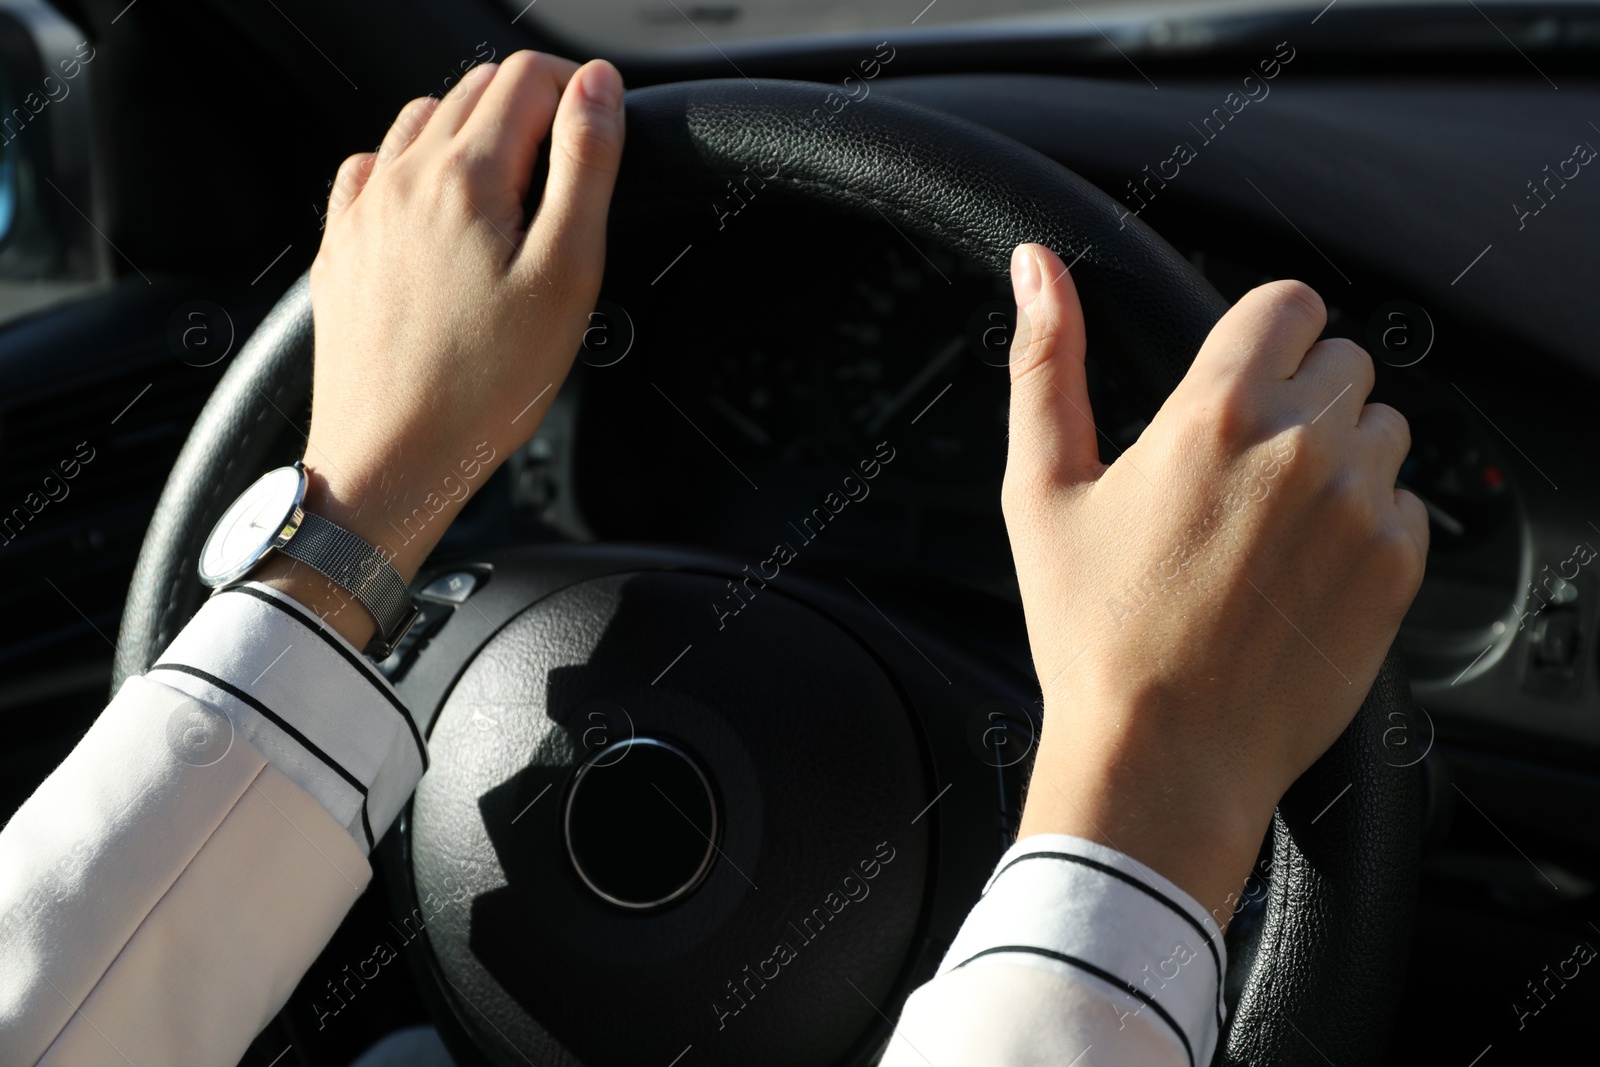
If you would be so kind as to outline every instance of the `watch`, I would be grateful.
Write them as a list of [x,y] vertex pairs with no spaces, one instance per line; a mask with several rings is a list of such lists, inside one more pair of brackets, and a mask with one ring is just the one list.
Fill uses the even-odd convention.
[[219,591],[237,583],[274,549],[313,568],[354,596],[372,614],[378,630],[366,652],[374,659],[383,660],[415,622],[420,612],[411,600],[406,583],[382,554],[361,538],[333,522],[303,509],[307,478],[302,461],[267,472],[239,496],[218,521],[201,550],[198,571],[202,583]]

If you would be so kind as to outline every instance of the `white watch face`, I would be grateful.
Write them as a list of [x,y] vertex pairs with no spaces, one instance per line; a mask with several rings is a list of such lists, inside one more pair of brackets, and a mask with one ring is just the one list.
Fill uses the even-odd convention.
[[275,469],[262,476],[235,501],[217,523],[202,549],[199,565],[199,577],[207,586],[216,587],[238,578],[279,542],[279,536],[303,498],[304,476],[302,471],[292,466]]

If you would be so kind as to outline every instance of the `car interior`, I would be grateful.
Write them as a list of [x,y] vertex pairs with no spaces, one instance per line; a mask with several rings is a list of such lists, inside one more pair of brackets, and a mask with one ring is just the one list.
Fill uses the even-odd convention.
[[[901,1004],[932,972],[1016,828],[1041,709],[1001,507],[1013,327],[1005,254],[1019,239],[1050,242],[1084,291],[1092,401],[1107,463],[1138,438],[1222,309],[1262,281],[1298,277],[1325,297],[1329,337],[1353,338],[1374,356],[1379,399],[1408,418],[1414,443],[1400,475],[1430,514],[1428,571],[1380,681],[1344,740],[1290,792],[1229,928],[1228,1026],[1218,1063],[1523,1063],[1571,1053],[1600,1003],[1600,978],[1585,975],[1600,929],[1600,506],[1594,413],[1600,410],[1600,175],[1600,3],[1300,0],[449,0],[0,0],[0,597],[7,606],[0,645],[0,820],[7,819],[84,734],[117,682],[144,669],[204,598],[193,566],[205,529],[252,478],[299,455],[309,417],[310,307],[305,283],[339,161],[378,142],[400,107],[520,48],[615,61],[629,86],[627,150],[610,221],[605,282],[574,370],[538,432],[484,484],[414,584],[421,620],[382,666],[428,735],[432,766],[410,807],[374,852],[375,881],[243,1062],[254,1067],[342,1067],[390,1032],[432,1024],[458,1063],[871,1065],[882,1055]],[[749,968],[860,863],[881,873],[779,972],[752,993]],[[607,843],[617,818],[642,819],[651,847],[622,856]],[[678,809],[644,816],[652,784]]]

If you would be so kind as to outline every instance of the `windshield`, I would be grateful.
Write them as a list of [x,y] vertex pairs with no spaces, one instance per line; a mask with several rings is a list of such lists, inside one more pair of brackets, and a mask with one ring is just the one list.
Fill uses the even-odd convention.
[[[1076,28],[1090,32],[1125,27],[1131,22],[1198,19],[1303,10],[1317,20],[1339,8],[1418,7],[1419,0],[1236,0],[930,0],[532,0],[501,0],[521,20],[531,20],[560,37],[604,55],[666,51],[767,38],[870,32],[922,30],[955,24],[1031,23],[1055,29]],[[1460,0],[1421,0],[1424,4],[1462,6]]]

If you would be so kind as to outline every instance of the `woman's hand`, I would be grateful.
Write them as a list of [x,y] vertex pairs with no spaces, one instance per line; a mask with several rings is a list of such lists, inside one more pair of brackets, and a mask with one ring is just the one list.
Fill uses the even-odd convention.
[[[343,525],[381,550],[408,581],[472,493],[535,431],[570,369],[602,281],[606,216],[623,142],[622,80],[613,66],[598,59],[585,65],[525,50],[469,72],[443,99],[422,98],[405,105],[377,152],[353,155],[342,164],[333,187],[323,242],[310,271],[316,342],[312,422],[304,462],[311,473],[307,508]],[[360,607],[342,610],[349,597],[282,558],[271,558],[257,572],[316,608],[360,648],[374,627]],[[523,211],[539,144],[549,134],[549,178],[531,222]]]
[[1020,833],[1064,832],[1117,847],[1170,878],[1226,923],[1228,897],[1243,885],[1281,794],[1340,734],[1358,710],[1422,578],[1428,535],[1424,506],[1394,482],[1411,443],[1405,419],[1385,404],[1364,404],[1375,379],[1371,358],[1351,341],[1316,341],[1327,320],[1321,298],[1301,282],[1276,282],[1251,291],[1215,326],[1187,375],[1134,446],[1108,467],[1100,462],[1084,372],[1084,325],[1074,286],[1057,256],[1033,244],[1015,251],[1011,274],[1021,314],[1013,348],[1010,448],[1002,498],[1046,713]]

